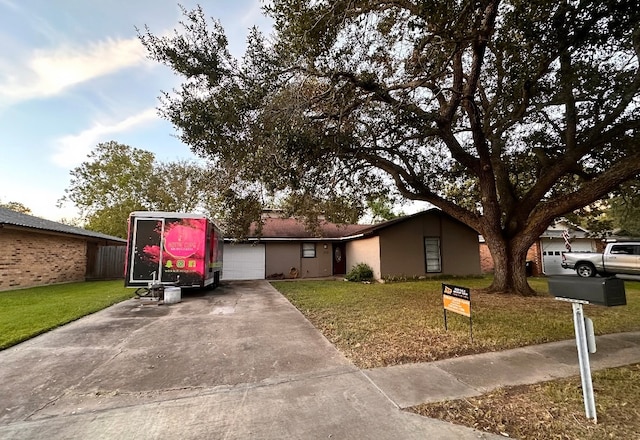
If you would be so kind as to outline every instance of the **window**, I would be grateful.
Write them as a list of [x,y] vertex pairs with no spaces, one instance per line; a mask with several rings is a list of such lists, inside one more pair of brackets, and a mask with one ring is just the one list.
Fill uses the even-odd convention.
[[315,258],[316,256],[316,252],[315,243],[302,243],[302,257],[305,258]]
[[440,242],[440,238],[432,237],[427,237],[424,239],[425,245],[426,272],[431,273],[441,272],[441,265]]

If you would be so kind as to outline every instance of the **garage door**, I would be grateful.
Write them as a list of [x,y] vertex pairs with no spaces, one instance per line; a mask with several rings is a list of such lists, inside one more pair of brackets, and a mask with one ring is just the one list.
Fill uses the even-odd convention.
[[[553,275],[568,275],[575,274],[575,270],[565,269],[561,268],[562,257],[562,253],[567,251],[564,240],[560,238],[561,239],[542,239],[542,257],[543,273],[548,276]],[[577,239],[571,242],[571,252],[588,252],[592,251],[593,240],[587,239]]]
[[223,264],[223,280],[242,280],[265,279],[265,248],[263,244],[229,244],[225,243],[224,247]]

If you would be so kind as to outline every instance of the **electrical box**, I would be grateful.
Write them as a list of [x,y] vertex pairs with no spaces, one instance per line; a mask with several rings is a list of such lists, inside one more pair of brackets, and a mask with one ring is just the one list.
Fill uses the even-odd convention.
[[589,304],[603,305],[608,307],[613,306],[626,305],[626,294],[623,280],[615,277],[603,278],[585,278],[569,276],[563,276],[559,277],[550,277],[548,281],[549,290],[550,294],[556,297],[583,301]]

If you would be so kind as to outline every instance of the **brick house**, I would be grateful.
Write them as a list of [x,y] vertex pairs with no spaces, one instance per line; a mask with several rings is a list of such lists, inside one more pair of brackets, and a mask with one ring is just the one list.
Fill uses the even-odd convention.
[[[111,236],[20,213],[0,207],[0,291],[59,283],[83,281],[87,279],[99,277],[103,264],[101,259],[106,253],[101,250],[115,250],[124,257],[125,240]],[[121,277],[123,264],[116,262],[111,264],[118,273]]]

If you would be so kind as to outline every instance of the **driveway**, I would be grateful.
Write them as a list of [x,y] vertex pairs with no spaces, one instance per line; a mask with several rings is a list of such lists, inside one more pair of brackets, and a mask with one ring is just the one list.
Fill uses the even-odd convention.
[[9,349],[0,352],[0,439],[241,439],[462,439],[499,438],[402,411],[366,376],[337,351],[288,301],[265,281],[251,282],[227,282],[214,291],[185,295],[181,303],[170,305],[142,305],[136,300],[126,301]]

